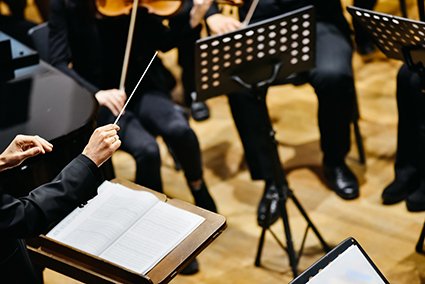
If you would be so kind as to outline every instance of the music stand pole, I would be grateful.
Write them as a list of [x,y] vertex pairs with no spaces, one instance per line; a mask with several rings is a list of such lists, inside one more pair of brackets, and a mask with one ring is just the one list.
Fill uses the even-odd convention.
[[261,266],[261,256],[264,245],[265,237],[267,231],[271,232],[273,236],[282,248],[287,252],[292,272],[295,278],[298,274],[298,261],[301,255],[296,253],[293,243],[291,230],[286,205],[286,201],[291,198],[299,211],[305,219],[308,225],[304,237],[302,247],[304,243],[307,231],[310,227],[318,238],[323,248],[326,252],[330,251],[330,248],[308,216],[306,212],[289,187],[279,156],[275,134],[271,121],[266,102],[266,95],[268,87],[273,84],[283,63],[274,64],[273,73],[269,79],[253,84],[249,84],[245,82],[238,76],[233,76],[233,80],[249,91],[251,95],[255,97],[257,101],[258,110],[258,114],[263,122],[264,128],[264,134],[269,138],[268,148],[273,166],[273,174],[274,180],[278,194],[278,202],[280,214],[283,224],[286,241],[286,249],[270,228],[270,211],[271,202],[275,197],[269,193],[266,194],[266,206],[269,210],[267,210],[265,224],[262,228],[255,261],[256,267]]

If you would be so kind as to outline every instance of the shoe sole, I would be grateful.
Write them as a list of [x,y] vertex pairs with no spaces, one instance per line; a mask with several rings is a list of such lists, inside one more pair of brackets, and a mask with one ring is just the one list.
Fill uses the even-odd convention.
[[406,201],[406,206],[408,211],[411,212],[420,212],[425,211],[425,204],[419,203],[410,203]]

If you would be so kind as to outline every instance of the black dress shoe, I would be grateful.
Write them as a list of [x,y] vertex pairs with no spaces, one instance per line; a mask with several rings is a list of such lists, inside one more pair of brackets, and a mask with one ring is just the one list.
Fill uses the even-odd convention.
[[198,272],[199,272],[199,264],[195,257],[195,259],[193,261],[188,264],[185,268],[180,271],[180,274],[185,275],[192,275]]
[[210,117],[209,109],[206,103],[202,102],[192,102],[191,107],[191,114],[193,119],[198,122],[206,120]]
[[257,219],[258,225],[264,228],[268,228],[270,226],[278,220],[280,215],[279,212],[279,195],[276,186],[273,184],[266,184],[265,190],[263,195],[260,201],[258,206]]
[[336,192],[337,195],[344,199],[349,200],[357,198],[359,195],[359,188],[357,179],[353,173],[348,167],[345,163],[337,166],[331,166],[323,165],[324,174],[324,178],[325,178],[328,185],[332,190]]
[[392,182],[383,190],[382,194],[382,198],[383,204],[387,205],[394,204],[406,199],[410,193],[419,187],[419,183],[418,178],[414,177],[409,178],[404,178],[406,179],[397,178]]
[[206,183],[202,180],[201,184],[199,188],[193,188],[189,182],[189,187],[194,198],[195,202],[196,205],[200,207],[215,213],[217,213],[217,208],[215,203],[211,195],[208,190]]
[[357,46],[357,50],[360,55],[365,56],[372,54],[376,49],[376,48],[372,41],[364,41],[366,42],[358,43]]
[[406,204],[408,211],[415,212],[425,211],[425,181],[422,181],[422,182],[419,188],[409,195],[406,199]]

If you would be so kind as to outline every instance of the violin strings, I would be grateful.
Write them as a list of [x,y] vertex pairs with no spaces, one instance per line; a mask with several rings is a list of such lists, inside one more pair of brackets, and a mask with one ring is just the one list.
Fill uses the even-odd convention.
[[144,71],[138,82],[132,92],[130,96],[123,107],[121,111],[117,117],[114,123],[116,125],[118,121],[122,115],[125,109],[133,96],[135,92],[145,75],[150,66],[157,55],[158,53],[158,51],[157,50],[151,59],[148,65]]

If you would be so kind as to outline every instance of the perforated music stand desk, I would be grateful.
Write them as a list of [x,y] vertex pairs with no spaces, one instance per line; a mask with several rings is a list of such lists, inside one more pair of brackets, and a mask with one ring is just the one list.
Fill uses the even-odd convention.
[[388,281],[357,241],[351,237],[343,241],[333,249],[307,269],[288,284],[297,284],[342,283],[361,284],[365,283],[376,284],[388,284]]
[[[311,5],[298,10],[259,22],[233,32],[201,39],[197,41],[195,55],[197,100],[202,101],[212,97],[239,91],[245,89],[235,79],[235,75],[248,84],[253,84],[274,79],[268,83],[272,85],[284,81],[289,75],[309,70],[314,67],[315,53],[311,46],[315,39],[314,16],[314,10]],[[273,69],[277,63],[285,63],[277,70]]]
[[[205,218],[205,221],[191,234],[178,245],[153,268],[145,275],[141,275],[99,258],[82,252],[43,236],[36,238],[31,245],[27,246],[32,260],[36,264],[51,269],[85,283],[167,283],[171,280],[189,263],[216,238],[221,234],[226,227],[226,221],[223,216],[213,213],[180,200],[174,199],[167,199],[167,203],[190,212],[197,214]],[[151,192],[164,201],[166,199],[165,195],[153,191],[125,180],[115,179],[111,181],[136,190],[145,190]]]
[[[389,58],[400,60],[404,61],[411,70],[416,72],[420,75],[422,87],[422,93],[425,93],[425,23],[400,17],[350,6],[346,8],[353,18],[353,19],[359,22],[371,36],[378,48]],[[416,246],[416,251],[420,253],[424,253],[423,247],[425,238],[425,222]]]
[[[380,50],[389,58],[405,61],[407,64],[414,63],[420,58],[415,57],[418,55],[415,50],[420,48],[422,50],[425,46],[425,23],[401,17],[373,11],[352,6],[348,6],[347,11],[352,15],[353,19],[359,22],[370,35]],[[410,54],[406,54],[406,51],[410,51]],[[411,62],[408,60],[414,60]]]

